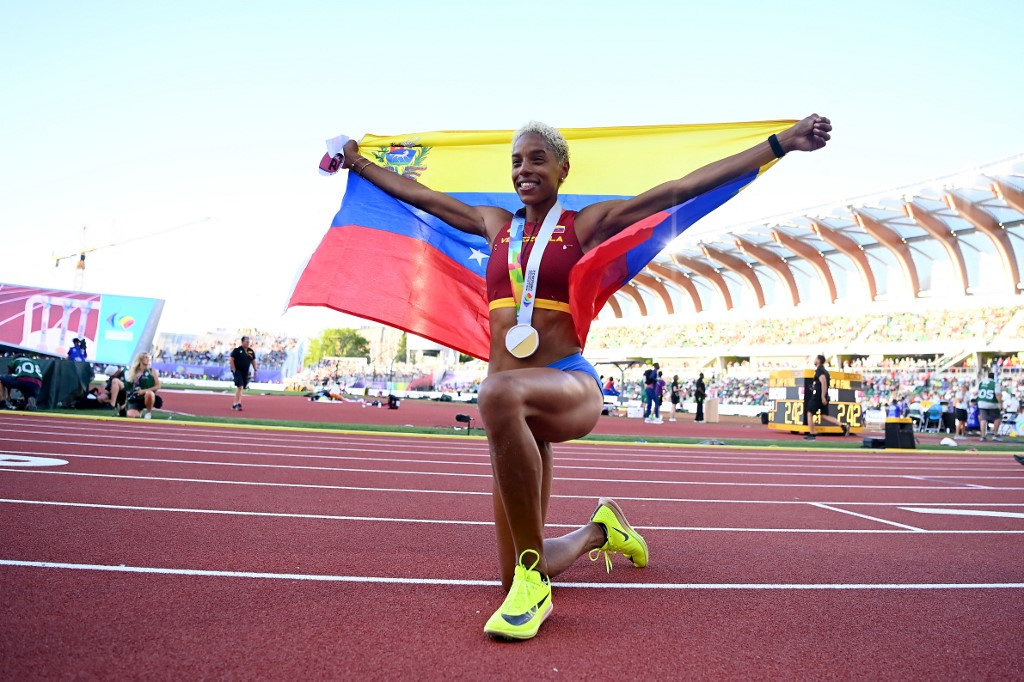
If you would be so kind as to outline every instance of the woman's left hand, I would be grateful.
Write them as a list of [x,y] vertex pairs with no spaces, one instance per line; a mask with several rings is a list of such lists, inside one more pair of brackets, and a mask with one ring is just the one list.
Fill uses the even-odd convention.
[[787,153],[791,151],[813,151],[823,148],[829,140],[832,127],[830,120],[816,114],[812,114],[777,136],[780,142]]

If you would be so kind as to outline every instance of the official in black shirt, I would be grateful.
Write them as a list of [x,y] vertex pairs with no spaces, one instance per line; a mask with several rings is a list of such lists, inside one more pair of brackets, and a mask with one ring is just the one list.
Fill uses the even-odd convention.
[[231,409],[238,411],[242,411],[242,397],[244,389],[248,386],[250,379],[250,368],[253,380],[258,374],[255,351],[250,346],[250,338],[246,336],[241,336],[241,345],[235,348],[230,354],[229,361],[234,380],[235,389],[235,399]]
[[843,424],[834,416],[830,415],[828,393],[831,382],[831,377],[825,366],[826,359],[824,355],[817,355],[814,362],[815,366],[814,380],[811,385],[807,411],[807,421],[809,432],[803,439],[808,440],[816,440],[816,434],[814,416],[820,414],[820,421],[842,428],[844,435],[849,435],[849,424]]

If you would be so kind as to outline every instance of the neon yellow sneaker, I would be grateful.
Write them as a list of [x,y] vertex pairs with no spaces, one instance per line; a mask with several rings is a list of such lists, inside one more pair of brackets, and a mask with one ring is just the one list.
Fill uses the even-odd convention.
[[[516,640],[525,640],[534,637],[542,624],[552,611],[551,589],[549,579],[533,568],[539,563],[540,555],[535,550],[529,549],[521,553],[515,570],[513,582],[503,605],[488,619],[483,631],[493,638]],[[537,556],[534,562],[528,569],[524,564],[524,557],[528,552]]]
[[590,521],[603,526],[606,536],[606,543],[601,547],[589,553],[591,561],[596,561],[599,553],[604,552],[607,572],[610,572],[612,567],[611,554],[620,553],[628,557],[636,568],[643,568],[648,564],[649,552],[647,544],[643,537],[630,526],[618,504],[612,498],[600,498],[598,507],[592,516]]

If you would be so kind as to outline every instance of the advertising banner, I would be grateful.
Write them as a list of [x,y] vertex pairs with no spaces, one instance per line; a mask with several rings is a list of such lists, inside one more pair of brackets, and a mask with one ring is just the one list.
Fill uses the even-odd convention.
[[[162,379],[205,379],[227,381],[233,381],[233,375],[228,364],[223,365],[186,363],[171,361],[156,361],[151,364],[159,373]],[[279,383],[283,381],[281,369],[268,369],[261,367],[259,369],[258,378],[261,383]]]
[[128,365],[137,352],[150,349],[163,308],[164,300],[129,296],[66,291],[0,283],[0,344],[64,358],[75,337],[87,342],[88,360],[96,363]]

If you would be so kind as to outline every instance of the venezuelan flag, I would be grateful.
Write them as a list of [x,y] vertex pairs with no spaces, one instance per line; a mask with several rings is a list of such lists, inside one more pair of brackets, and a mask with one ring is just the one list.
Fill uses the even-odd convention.
[[[490,249],[485,239],[462,232],[388,195],[351,172],[342,204],[323,240],[299,276],[288,306],[323,306],[399,328],[484,360],[489,356],[488,310],[484,277]],[[765,121],[747,123],[560,129],[569,143],[571,171],[559,194],[564,208],[577,211],[597,201],[629,198],[659,184],[750,147],[791,126],[794,121]],[[511,183],[511,140],[514,131],[453,131],[391,136],[366,135],[359,143],[362,156],[472,205],[496,205],[513,212],[521,206]],[[585,344],[590,325],[606,301],[641,270],[680,233],[731,198],[773,164],[637,223],[585,255],[570,273],[570,303],[581,345]]]

